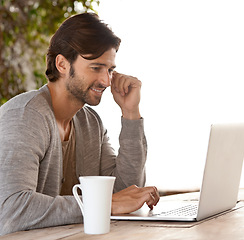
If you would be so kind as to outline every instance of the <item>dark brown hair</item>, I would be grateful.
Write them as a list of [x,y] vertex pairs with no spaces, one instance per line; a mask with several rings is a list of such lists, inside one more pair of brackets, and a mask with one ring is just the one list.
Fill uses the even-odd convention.
[[[83,13],[71,17],[65,21],[63,23],[53,36],[50,42],[47,54],[47,66],[46,75],[50,81],[55,82],[59,77],[59,72],[56,67],[55,61],[58,54],[62,54],[71,64],[77,59],[78,55],[80,55],[84,58],[90,60],[100,57],[103,53],[112,48],[114,48],[118,51],[121,40],[117,37],[107,25],[101,21],[97,15],[93,13]],[[84,55],[89,55],[89,57],[84,57]]]

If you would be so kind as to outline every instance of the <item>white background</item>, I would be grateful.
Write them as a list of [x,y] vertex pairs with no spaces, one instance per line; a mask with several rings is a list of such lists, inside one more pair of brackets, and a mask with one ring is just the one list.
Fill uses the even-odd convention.
[[[210,124],[218,122],[244,122],[244,1],[226,0],[206,0],[202,1],[194,0],[154,0],[150,1],[142,0],[102,0],[98,9],[100,18],[110,25],[115,33],[123,40],[116,59],[117,71],[138,77],[142,82],[142,97],[140,107],[141,113],[145,120],[145,131],[148,143],[147,178],[147,185],[155,185],[162,190],[191,189],[200,188],[210,129]],[[95,108],[99,113],[107,129],[114,147],[118,149],[118,136],[121,128],[120,121],[121,114],[119,108],[114,102],[109,89],[107,89],[99,106]],[[241,186],[244,186],[244,177],[241,182]]]

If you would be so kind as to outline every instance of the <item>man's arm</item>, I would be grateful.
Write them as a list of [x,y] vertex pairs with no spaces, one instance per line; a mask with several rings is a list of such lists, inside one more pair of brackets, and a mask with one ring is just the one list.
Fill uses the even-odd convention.
[[116,157],[113,152],[106,132],[104,134],[102,149],[102,168],[103,172],[101,174],[116,176],[114,191],[117,192],[132,185],[136,185],[140,187],[144,186],[145,182],[145,170],[144,168],[146,160],[147,150],[147,144],[144,132],[144,121],[141,117],[139,109],[141,82],[136,78],[114,72],[111,84],[111,90],[115,101],[121,109],[122,113],[121,123],[122,121],[122,127],[119,139],[120,146],[118,156]]
[[[49,160],[45,159],[49,143],[48,131],[45,127],[44,120],[37,112],[23,108],[21,109],[14,109],[4,113],[0,119],[0,211],[0,235],[20,230],[44,227],[80,222],[82,220],[79,208],[72,196],[68,196],[62,197],[55,193],[57,187],[54,180],[58,178],[55,174],[52,180],[44,177],[49,174],[40,166]],[[50,192],[48,193],[36,192],[39,187],[46,184],[49,184]],[[53,169],[58,169],[55,163],[55,157],[51,163]]]
[[115,156],[114,152],[109,142],[109,139],[106,131],[104,134],[102,147],[101,172],[102,175],[112,175],[116,176],[114,191],[117,192],[132,185],[136,185],[140,187],[144,186],[145,182],[145,171],[144,167],[147,153],[147,144],[144,132],[144,121],[141,117],[139,109],[141,82],[136,78],[114,72],[111,83],[111,91],[115,101],[119,106],[121,108],[122,114],[121,122],[122,126],[121,132],[119,138],[119,142],[120,146],[118,156]]
[[117,158],[117,169],[121,168],[119,173],[124,175],[121,179],[125,182],[127,187],[134,184],[141,187],[145,185],[145,171],[144,167],[146,160],[147,150],[147,146],[146,139],[144,133],[144,129],[143,120],[140,114],[139,107],[141,91],[141,81],[134,77],[118,73],[114,71],[111,83],[111,90],[113,97],[115,101],[121,109],[122,115],[122,127],[120,135],[119,140],[120,145],[119,154]]
[[112,175],[116,177],[114,188],[114,192],[117,192],[126,188],[132,185],[136,185],[139,187],[143,187],[145,183],[145,165],[147,153],[147,144],[146,139],[144,134],[143,119],[135,120],[129,120],[122,118],[122,127],[119,139],[120,146],[119,151],[117,156],[116,156],[110,143],[106,131],[104,134],[102,146],[101,165],[101,175]]

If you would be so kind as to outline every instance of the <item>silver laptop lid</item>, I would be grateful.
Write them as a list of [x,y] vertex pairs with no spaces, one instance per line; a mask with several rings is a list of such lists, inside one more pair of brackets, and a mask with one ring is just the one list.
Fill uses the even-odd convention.
[[[236,205],[238,194],[239,186],[244,155],[244,123],[240,124],[215,124],[211,126],[208,148],[199,200],[198,205],[198,212],[196,216],[187,217],[183,216],[166,216],[156,213],[161,213],[166,211],[170,211],[181,206],[182,206],[182,201],[177,203],[176,200],[176,206],[167,206],[163,200],[166,197],[163,197],[153,211],[149,211],[148,207],[144,205],[141,209],[130,214],[124,214],[117,216],[111,216],[111,219],[130,220],[159,220],[182,221],[197,221],[223,212],[232,208]],[[189,201],[183,201],[183,206],[189,205]]]
[[199,202],[197,221],[232,208],[236,205],[237,200],[244,155],[244,122],[239,124],[216,124],[212,125],[210,134],[207,157],[203,178]]

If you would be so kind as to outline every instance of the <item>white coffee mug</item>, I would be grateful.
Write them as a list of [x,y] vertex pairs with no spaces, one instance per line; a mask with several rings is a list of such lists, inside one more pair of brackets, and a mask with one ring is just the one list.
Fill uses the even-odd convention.
[[[78,203],[80,208],[83,215],[84,227],[84,232],[87,234],[104,234],[110,232],[110,220],[111,212],[112,196],[115,177],[109,176],[86,176],[84,177],[79,177],[80,184],[74,185],[72,190],[75,198]],[[82,192],[82,202],[80,197],[77,192],[77,188],[80,188]]]

